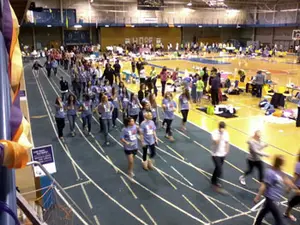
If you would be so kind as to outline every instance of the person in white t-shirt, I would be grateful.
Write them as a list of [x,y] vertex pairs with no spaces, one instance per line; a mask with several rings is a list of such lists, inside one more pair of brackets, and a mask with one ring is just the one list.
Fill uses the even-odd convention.
[[222,175],[223,170],[222,167],[225,160],[225,158],[229,152],[229,135],[227,131],[225,130],[226,126],[225,122],[221,121],[219,124],[219,128],[217,130],[213,131],[211,135],[212,139],[212,157],[215,167],[211,180],[211,183],[214,189],[219,192],[222,192],[223,188],[222,190],[221,186],[219,182],[219,179]]

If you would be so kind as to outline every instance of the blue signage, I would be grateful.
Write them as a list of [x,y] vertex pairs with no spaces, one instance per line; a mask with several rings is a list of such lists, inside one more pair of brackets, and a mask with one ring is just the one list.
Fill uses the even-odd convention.
[[[53,149],[52,145],[49,145],[45,146],[40,146],[42,147],[33,148],[31,152],[32,156],[32,160],[35,161],[40,162],[50,174],[52,174],[56,172],[56,169],[54,156]],[[45,175],[43,171],[37,166],[34,166],[34,170],[36,177],[44,176]]]

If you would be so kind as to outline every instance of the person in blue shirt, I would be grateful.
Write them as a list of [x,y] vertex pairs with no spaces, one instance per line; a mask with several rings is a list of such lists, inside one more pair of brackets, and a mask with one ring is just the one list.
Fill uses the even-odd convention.
[[259,202],[262,195],[265,197],[265,202],[261,210],[258,215],[256,220],[254,224],[257,225],[261,225],[263,220],[267,213],[271,212],[274,218],[274,223],[272,224],[279,225],[284,225],[283,219],[280,211],[278,207],[278,204],[284,192],[286,186],[289,188],[293,189],[299,194],[300,192],[296,185],[283,173],[282,168],[284,164],[284,160],[283,156],[276,156],[273,164],[272,168],[267,169],[265,175],[264,180],[261,184],[259,191],[254,200],[255,204]]
[[65,120],[64,103],[63,104],[62,99],[59,97],[57,97],[55,103],[55,118],[58,131],[58,135],[61,140],[63,139],[63,130],[65,126]]
[[120,93],[120,89],[119,92],[119,99],[122,112],[123,120],[124,123],[125,118],[129,117],[128,116],[128,107],[129,99],[129,95],[125,86]]
[[53,71],[55,76],[57,75],[57,72],[58,64],[57,60],[53,59],[52,58],[52,63],[51,61]]
[[47,72],[47,77],[50,78],[51,74],[52,64],[50,60],[50,58],[47,58],[49,59],[45,62],[44,66]]
[[[153,168],[153,164],[151,160],[156,154],[155,144],[157,143],[156,127],[152,119],[152,114],[150,110],[146,112],[145,111],[144,116],[145,120],[141,123],[140,128],[140,136],[141,142],[143,146],[143,169],[146,170],[150,169],[151,171]],[[150,151],[150,159],[147,159],[148,148]]]
[[105,95],[103,95],[101,101],[101,102],[98,107],[98,111],[101,113],[101,117],[102,121],[104,135],[105,143],[107,146],[111,144],[109,143],[108,139],[108,135],[110,128],[110,126],[112,118],[112,113],[114,109],[114,108],[113,104],[109,101],[108,102],[108,97]]
[[82,112],[81,115],[83,123],[83,132],[86,128],[86,124],[88,127],[88,134],[91,135],[91,129],[92,111],[92,102],[89,95],[85,94],[84,99],[85,100],[81,103],[80,110]]
[[179,112],[181,112],[183,118],[182,121],[182,131],[186,131],[186,124],[188,116],[188,115],[190,108],[190,102],[189,104],[190,98],[190,94],[188,89],[184,89],[182,94],[179,97]]
[[167,125],[166,130],[166,136],[164,136],[170,140],[170,141],[174,141],[173,135],[172,134],[171,125],[175,116],[174,117],[174,112],[175,112],[177,108],[177,104],[176,103],[173,99],[173,97],[172,93],[168,92],[167,92],[162,102],[162,104],[164,115],[164,121],[165,121]]
[[138,116],[140,111],[140,107],[141,109],[142,107],[138,99],[138,98],[137,94],[133,93],[131,93],[130,99],[128,103],[128,115],[136,121],[137,121]]
[[75,126],[77,114],[78,106],[79,105],[76,99],[75,95],[71,94],[68,97],[67,103],[66,105],[67,115],[69,123],[71,135],[74,137],[75,135]]
[[121,141],[122,142],[124,147],[124,151],[127,156],[128,162],[128,173],[129,177],[133,178],[134,176],[133,170],[134,166],[134,159],[139,147],[138,144],[138,136],[137,138],[138,132],[138,128],[135,124],[135,120],[133,118],[129,117],[124,119],[124,126],[125,126],[122,130],[120,137]]

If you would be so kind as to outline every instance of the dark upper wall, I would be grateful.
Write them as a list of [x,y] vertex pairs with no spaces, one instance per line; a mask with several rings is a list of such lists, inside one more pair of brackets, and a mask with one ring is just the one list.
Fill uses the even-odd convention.
[[226,41],[230,39],[235,39],[239,40],[240,36],[240,29],[232,28],[183,28],[183,42],[189,42],[194,41],[194,38],[199,41],[204,42],[211,42],[209,43],[216,42],[221,42]]

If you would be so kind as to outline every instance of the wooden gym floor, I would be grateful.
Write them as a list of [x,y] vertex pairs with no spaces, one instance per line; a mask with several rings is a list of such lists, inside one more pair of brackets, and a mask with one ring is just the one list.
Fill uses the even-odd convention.
[[[295,123],[285,124],[277,124],[266,121],[266,117],[263,110],[258,107],[260,99],[252,97],[249,93],[245,93],[238,96],[229,96],[228,101],[224,104],[229,104],[239,108],[237,114],[237,118],[224,119],[217,116],[210,116],[196,109],[195,104],[189,115],[189,121],[199,126],[203,129],[210,132],[216,128],[219,121],[223,120],[227,123],[230,136],[230,140],[231,144],[246,152],[248,151],[246,142],[256,129],[262,130],[263,140],[270,146],[265,150],[272,155],[279,154],[284,155],[287,161],[284,168],[285,172],[293,175],[296,156],[300,148],[298,139],[300,136],[300,129],[295,127]],[[222,57],[209,55],[205,55],[200,58],[205,58],[209,60],[215,60],[224,64],[207,64],[185,60],[167,59],[151,61],[148,63],[155,66],[158,73],[161,71],[161,67],[165,66],[170,69],[174,69],[179,66],[180,71],[193,71],[194,66],[202,67],[206,66],[210,69],[213,66],[221,70],[235,74],[240,69],[245,69],[247,77],[255,76],[257,70],[267,70],[271,72],[273,81],[279,84],[276,86],[285,86],[289,81],[300,86],[300,66],[296,64],[296,60],[295,56],[287,56],[283,58],[274,57],[269,59],[258,57],[254,59],[231,57]],[[129,84],[129,89],[133,91],[138,91],[138,85]],[[298,108],[294,103],[287,103],[289,109]],[[202,105],[204,106],[209,104],[208,100],[203,100]],[[130,70],[130,66],[127,62],[123,68]],[[273,156],[265,161],[268,163],[272,162]],[[161,97],[159,92],[158,103],[161,103]],[[150,71],[150,65],[145,67],[148,72]],[[176,101],[180,93],[175,94]],[[160,85],[160,80],[157,84]]]

